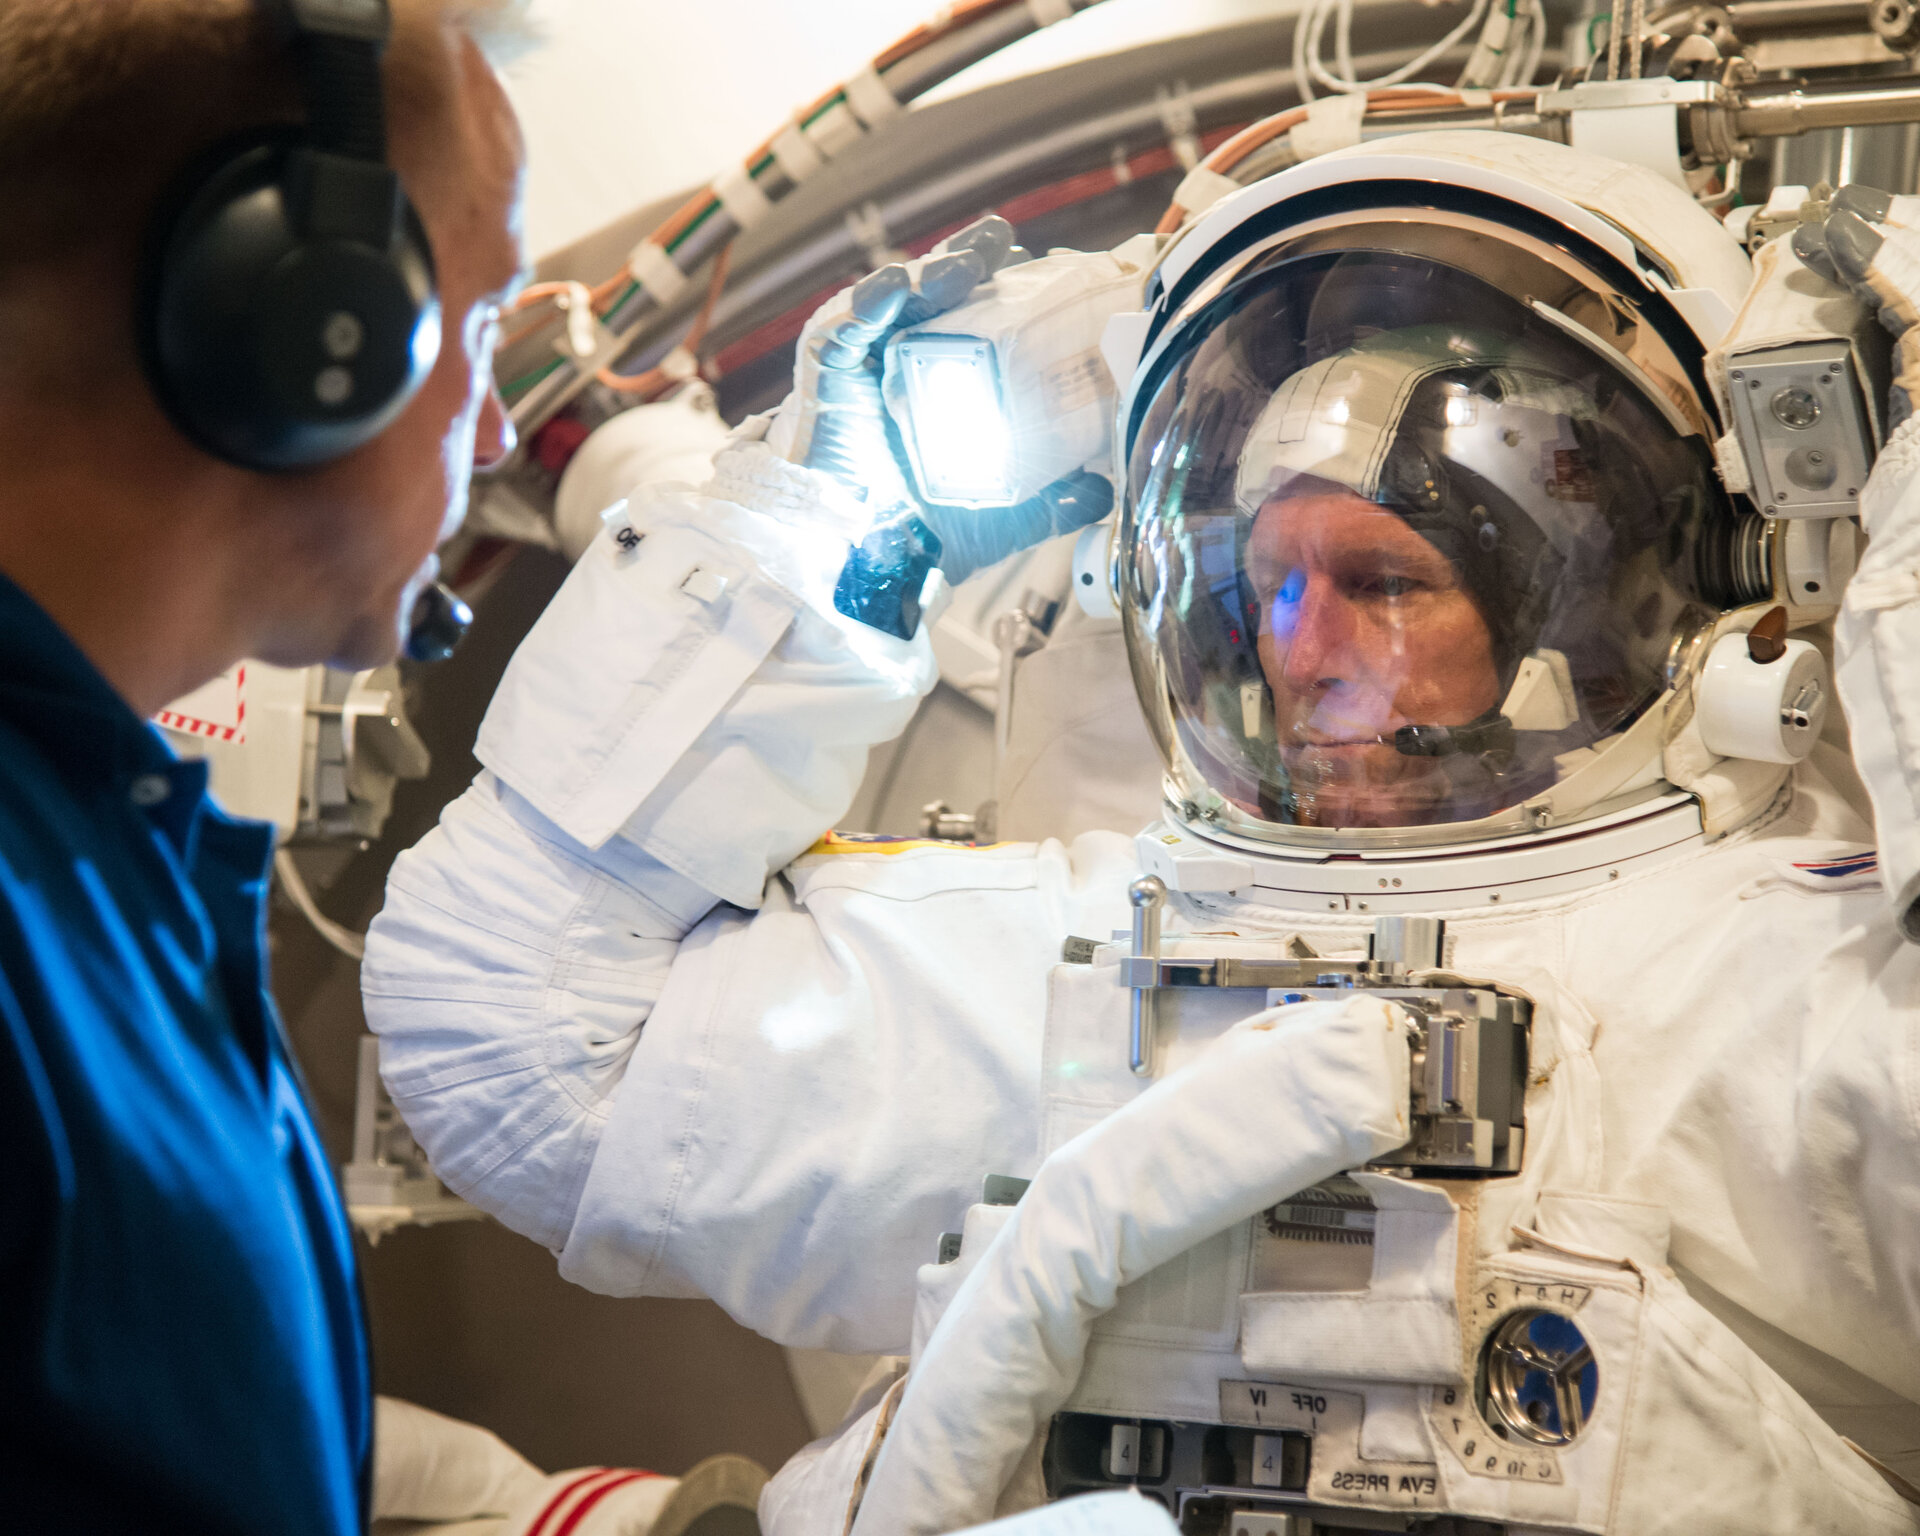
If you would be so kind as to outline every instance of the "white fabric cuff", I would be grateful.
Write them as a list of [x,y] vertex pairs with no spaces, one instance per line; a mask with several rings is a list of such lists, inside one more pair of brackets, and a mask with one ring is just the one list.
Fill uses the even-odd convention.
[[762,444],[742,443],[721,451],[713,487],[733,498],[660,491],[629,504],[628,525],[640,539],[628,548],[604,535],[595,541],[509,665],[475,744],[480,761],[568,837],[593,851],[618,834],[716,896],[741,906],[758,906],[766,878],[807,847],[849,804],[871,744],[895,735],[937,675],[926,636],[903,642],[835,612],[832,595],[848,549],[845,518],[822,493],[824,477],[783,461]]

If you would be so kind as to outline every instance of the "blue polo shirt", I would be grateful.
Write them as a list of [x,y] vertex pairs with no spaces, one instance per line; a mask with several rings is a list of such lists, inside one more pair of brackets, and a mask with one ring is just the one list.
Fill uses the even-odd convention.
[[362,1530],[371,1423],[369,1368],[348,1224],[266,986],[264,935],[272,830],[228,817],[208,799],[205,764],[179,761],[37,605],[0,576],[0,1528],[20,1532],[339,1536]]

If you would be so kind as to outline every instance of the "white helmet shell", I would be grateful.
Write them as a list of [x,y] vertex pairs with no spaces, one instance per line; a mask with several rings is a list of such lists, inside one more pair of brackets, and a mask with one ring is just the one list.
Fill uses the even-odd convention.
[[[1126,498],[1119,534],[1120,603],[1143,705],[1168,764],[1168,798],[1184,822],[1212,837],[1283,851],[1443,847],[1536,834],[1663,800],[1662,724],[1690,639],[1771,593],[1751,552],[1767,533],[1729,503],[1711,467],[1721,424],[1702,369],[1752,281],[1747,255],[1710,214],[1656,173],[1514,134],[1450,132],[1400,136],[1324,156],[1224,198],[1172,242],[1150,283],[1143,356],[1123,397],[1115,447]],[[1552,693],[1552,710],[1513,705],[1524,684]]]

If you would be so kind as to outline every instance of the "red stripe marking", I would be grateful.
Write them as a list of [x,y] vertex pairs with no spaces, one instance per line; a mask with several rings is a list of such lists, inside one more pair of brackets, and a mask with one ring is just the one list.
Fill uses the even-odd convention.
[[244,726],[246,711],[244,691],[246,675],[245,665],[241,663],[236,674],[236,724],[229,726],[215,723],[168,709],[159,711],[154,718],[156,722],[164,727],[185,733],[228,742],[245,742]]
[[526,1536],[547,1536],[549,1524],[555,1517],[562,1506],[579,1491],[598,1480],[620,1477],[618,1470],[603,1467],[589,1470],[562,1486],[551,1498],[527,1531]]
[[238,733],[238,727],[221,725],[171,711],[162,711],[154,718],[163,726],[188,734],[198,735],[226,741],[245,740]]
[[653,1479],[661,1475],[648,1471],[641,1470],[628,1472],[601,1486],[582,1499],[567,1518],[554,1532],[552,1536],[570,1536],[595,1505],[617,1489],[639,1481]]

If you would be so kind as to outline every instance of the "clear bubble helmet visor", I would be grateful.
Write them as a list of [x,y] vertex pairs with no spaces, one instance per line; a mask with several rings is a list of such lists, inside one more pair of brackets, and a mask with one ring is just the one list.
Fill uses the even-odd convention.
[[1436,231],[1439,256],[1324,240],[1271,251],[1189,306],[1136,396],[1117,575],[1135,681],[1169,769],[1169,796],[1223,831],[1266,843],[1447,843],[1531,828],[1518,808],[1595,760],[1666,690],[1674,643],[1741,596],[1711,573],[1735,519],[1712,473],[1705,435],[1683,410],[1691,390],[1671,356],[1659,357],[1660,383],[1638,360],[1534,297],[1545,285],[1501,282],[1503,262],[1461,260],[1476,247],[1457,229]]

